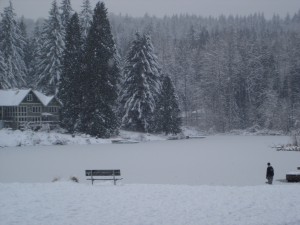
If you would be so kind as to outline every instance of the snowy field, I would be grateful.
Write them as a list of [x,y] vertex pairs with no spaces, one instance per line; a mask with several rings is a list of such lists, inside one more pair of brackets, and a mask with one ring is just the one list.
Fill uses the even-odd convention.
[[0,225],[7,225],[286,225],[300,225],[300,186],[295,184],[287,185],[276,185],[270,186],[264,185],[252,187],[206,186],[160,185],[133,185],[129,184],[118,186],[81,184],[62,182],[52,183],[0,184]]
[[[289,137],[281,136],[209,136],[203,139],[196,139],[169,141],[154,141],[135,144],[73,144],[58,146],[28,146],[0,148],[0,225],[18,224],[23,225],[94,225],[146,225],[150,224],[175,225],[204,225],[208,224],[233,225],[258,225],[262,224],[275,225],[300,225],[300,183],[292,184],[281,182],[285,177],[286,172],[294,170],[300,166],[299,152],[276,151],[272,146],[290,142]],[[97,181],[93,187],[86,179],[83,172],[87,169],[121,169],[123,180],[116,187],[109,182],[105,183]],[[274,186],[265,185],[266,164],[269,160],[275,168]],[[70,175],[79,178],[80,184],[69,181]],[[54,178],[59,178],[58,182],[51,182]]]

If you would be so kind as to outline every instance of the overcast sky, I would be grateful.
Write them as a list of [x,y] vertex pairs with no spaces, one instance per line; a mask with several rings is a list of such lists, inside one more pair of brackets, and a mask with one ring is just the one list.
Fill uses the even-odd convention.
[[[133,16],[143,16],[146,12],[150,15],[155,15],[160,17],[164,15],[182,14],[186,13],[204,16],[213,15],[211,16],[228,15],[230,14],[235,15],[248,15],[257,12],[263,12],[266,17],[270,18],[274,13],[284,17],[288,12],[292,15],[300,9],[300,0],[104,0],[109,12],[112,12],[118,14],[120,13],[124,15],[127,14]],[[51,6],[52,0],[12,0],[16,12],[19,17],[23,15],[27,18],[31,18],[35,19],[39,17],[48,17],[48,12]],[[71,0],[72,7],[78,11],[82,4],[82,0]],[[10,0],[0,0],[0,11],[3,12],[3,8],[8,6]],[[100,0],[90,0],[93,6]],[[61,0],[57,0],[60,4]]]

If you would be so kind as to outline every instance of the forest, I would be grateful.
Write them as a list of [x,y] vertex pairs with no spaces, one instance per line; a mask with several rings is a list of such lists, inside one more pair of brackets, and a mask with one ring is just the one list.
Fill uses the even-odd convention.
[[[94,135],[109,136],[121,126],[126,129],[147,132],[179,133],[179,124],[196,127],[203,131],[226,132],[237,129],[255,128],[282,131],[286,133],[300,129],[300,11],[294,15],[287,15],[284,19],[276,15],[269,19],[265,18],[263,14],[254,14],[246,16],[234,16],[204,17],[192,15],[177,15],[160,18],[146,15],[137,19],[126,15],[108,14],[103,3],[99,3],[93,11],[88,0],[83,1],[82,10],[74,14],[69,0],[62,0],[61,4],[53,1],[48,17],[34,21],[16,16],[12,4],[2,12],[0,27],[0,89],[33,87],[47,94],[55,94],[64,102],[70,103],[63,111],[65,126],[70,127],[70,131],[80,129]],[[173,126],[160,126],[167,118],[171,120],[167,122]],[[75,114],[76,118],[69,118]],[[99,127],[103,128],[99,134]]]
[[300,10],[297,14],[283,18],[275,15],[272,19],[266,20],[262,14],[256,14],[243,17],[235,16],[212,18],[205,18],[188,15],[182,15],[170,17],[158,18],[146,16],[139,19],[119,16],[111,16],[112,27],[122,56],[127,50],[129,41],[134,30],[140,30],[150,33],[163,71],[171,76],[180,100],[180,106],[184,116],[184,123],[188,125],[196,125],[205,130],[210,130],[218,132],[225,132],[235,129],[243,129],[256,126],[262,128],[277,130],[288,132],[295,129],[299,129],[300,101]]

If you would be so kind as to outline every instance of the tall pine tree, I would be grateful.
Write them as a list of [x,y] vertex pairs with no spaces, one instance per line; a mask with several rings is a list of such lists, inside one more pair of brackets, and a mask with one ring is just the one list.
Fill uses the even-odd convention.
[[19,23],[19,28],[20,26],[21,33],[24,38],[24,43],[22,47],[22,49],[24,53],[24,62],[26,66],[27,70],[27,75],[25,79],[26,82],[28,87],[32,87],[33,84],[31,78],[30,74],[31,74],[33,62],[33,55],[35,50],[35,46],[31,44],[33,43],[32,42],[27,32],[27,28],[25,24],[24,17],[22,17]]
[[62,0],[60,10],[61,8],[61,24],[64,31],[65,32],[67,28],[69,22],[71,18],[73,10],[71,6],[70,0]]
[[180,129],[181,123],[180,110],[178,104],[178,98],[176,95],[174,87],[172,82],[169,76],[168,77],[167,75],[163,77],[161,93],[159,97],[158,103],[155,110],[154,117],[153,126],[154,124],[154,131],[159,132],[163,132],[166,134],[176,134],[180,132],[182,130]]
[[79,130],[79,116],[81,108],[80,106],[82,101],[81,74],[82,76],[82,41],[80,28],[78,15],[76,12],[71,18],[66,31],[66,47],[64,52],[63,65],[61,80],[59,87],[59,98],[63,104],[61,111],[61,122],[62,126],[72,133],[77,130]]
[[10,5],[4,9],[2,16],[2,20],[0,24],[1,29],[0,38],[0,49],[2,50],[5,66],[5,73],[4,78],[1,84],[2,88],[21,88],[26,86],[26,81],[25,81],[27,74],[27,69],[24,60],[24,55],[23,48],[25,45],[25,39],[22,34],[21,30],[16,20],[14,11],[11,1]]
[[24,43],[23,43],[22,47],[24,54],[24,61],[27,69],[29,67],[30,57],[32,49],[29,46],[29,38],[27,32],[27,28],[25,24],[24,17],[22,17],[19,23],[20,30],[22,35],[24,39]]
[[4,87],[8,87],[10,85],[6,83],[5,75],[6,73],[6,65],[4,59],[3,54],[1,50],[0,48],[0,89],[4,89]]
[[91,8],[91,5],[89,0],[84,0],[83,2],[82,9],[80,13],[80,20],[82,31],[82,35],[84,39],[86,39],[90,28],[93,14],[93,12]]
[[33,88],[37,87],[35,86],[36,84],[39,73],[38,75],[38,68],[39,70],[38,63],[39,63],[41,58],[42,38],[41,26],[39,22],[38,21],[35,25],[34,31],[33,32],[33,36],[29,41],[29,48],[31,49],[30,54],[30,59],[28,62],[28,71],[27,82],[29,87]]
[[144,132],[150,131],[151,124],[153,119],[153,115],[156,105],[161,86],[160,77],[160,67],[156,56],[154,52],[150,36],[137,33],[127,57],[126,65],[124,69],[124,74],[125,80],[122,86],[120,97],[120,108],[122,120],[122,126],[126,129]]
[[115,108],[117,96],[117,83],[120,73],[118,66],[116,49],[112,34],[110,24],[107,15],[107,10],[104,4],[99,2],[96,5],[89,33],[86,41],[84,65],[84,72],[85,78],[83,84],[83,90],[84,94],[83,98],[82,117],[83,131],[91,135],[101,137],[108,137],[116,133],[118,128],[118,124],[117,117],[114,110]]
[[58,90],[58,87],[61,75],[61,65],[62,57],[64,49],[64,42],[63,29],[61,23],[61,19],[56,1],[53,1],[52,6],[48,20],[45,22],[43,30],[42,38],[43,44],[41,48],[40,59],[38,64],[37,73],[38,80],[37,84],[37,88],[42,91],[46,94],[57,94]]

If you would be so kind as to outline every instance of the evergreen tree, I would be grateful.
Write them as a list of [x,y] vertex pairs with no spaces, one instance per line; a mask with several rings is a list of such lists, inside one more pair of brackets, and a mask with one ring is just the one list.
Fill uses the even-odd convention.
[[93,19],[91,26],[86,42],[84,62],[84,75],[83,90],[84,94],[83,99],[82,113],[81,120],[83,125],[82,129],[84,132],[94,136],[104,137],[108,137],[116,133],[118,128],[118,121],[114,109],[115,109],[117,94],[117,83],[120,73],[118,66],[116,49],[112,34],[110,24],[107,15],[107,10],[104,3],[100,2],[95,5]]
[[29,41],[30,56],[30,60],[28,60],[28,73],[27,80],[28,86],[32,88],[36,88],[36,84],[39,73],[38,75],[39,68],[38,65],[40,61],[41,57],[42,41],[42,35],[41,26],[39,22],[38,21],[35,25],[35,26],[32,38]]
[[28,44],[29,37],[28,39],[27,29],[24,21],[24,17],[22,17],[19,23],[19,26],[21,34],[24,38],[24,42],[22,48],[23,48],[24,56],[24,61],[27,68],[29,63],[28,63],[30,59],[29,54],[30,54],[29,52],[30,50]]
[[24,54],[24,60],[27,70],[27,75],[25,81],[26,79],[27,86],[31,86],[32,84],[32,82],[30,78],[30,74],[32,70],[32,63],[35,46],[33,46],[31,41],[27,33],[27,28],[24,21],[24,17],[22,17],[19,23],[20,30],[25,42],[24,43],[22,47]]
[[69,22],[72,15],[73,10],[71,6],[70,0],[62,0],[61,7],[60,6],[61,12],[61,24],[64,31],[66,30]]
[[146,35],[141,35],[137,33],[127,57],[126,65],[124,69],[124,74],[125,80],[122,87],[120,98],[120,108],[122,120],[122,126],[126,129],[145,132],[150,131],[150,126],[153,119],[153,115],[156,105],[161,86],[160,77],[160,67],[156,56],[154,52],[150,36]]
[[162,84],[162,88],[161,93],[159,97],[158,103],[155,110],[154,119],[154,130],[157,132],[163,132],[166,134],[176,134],[180,132],[182,130],[180,129],[181,123],[180,110],[178,104],[178,99],[175,93],[175,90],[171,80],[169,76],[164,76],[163,79]]
[[6,83],[7,80],[5,79],[6,71],[6,66],[3,54],[0,48],[0,89],[8,88],[9,86],[10,85]]
[[[137,28],[151,32],[159,61],[162,62],[163,69],[170,74],[179,97],[179,103],[186,117],[184,121],[187,125],[198,126],[203,129],[219,132],[224,132],[234,129],[245,129],[253,126],[257,127],[289,131],[300,128],[300,118],[299,61],[299,39],[299,12],[283,19],[276,15],[270,20],[265,20],[263,15],[257,14],[244,17],[233,17],[207,18],[191,16],[167,16],[161,19],[147,16],[140,18],[118,15],[110,15],[112,29],[122,56],[130,49],[132,34]],[[36,42],[39,35],[33,34],[30,43],[30,49],[34,49],[33,61],[29,65],[29,76],[27,82],[29,84],[38,79],[31,74],[41,75],[40,69],[41,61],[45,59],[42,49]],[[83,0],[83,7],[79,17],[84,31],[83,36],[85,40],[91,23],[90,0]],[[6,85],[5,89],[10,87],[11,80],[21,80],[12,76],[20,73],[11,73],[6,61],[5,45],[0,44],[4,61],[2,69],[11,76],[2,75],[2,83]],[[42,39],[38,38],[38,43],[46,43],[49,38],[45,34]],[[4,33],[4,27],[0,26],[0,40],[2,44]],[[123,106],[121,107],[122,119],[126,114]],[[47,64],[49,69],[54,64],[48,60]],[[125,90],[123,85],[122,96]],[[21,21],[19,27],[23,26]],[[55,71],[52,67],[51,71]]]
[[[288,76],[288,89],[289,99],[288,97],[289,105],[289,113],[290,111],[289,120],[289,129],[294,128],[300,128],[300,112],[299,114],[300,108],[300,55],[300,31],[299,33],[295,33],[291,34],[291,49],[292,49],[289,54],[290,54],[290,66]],[[299,17],[300,19],[300,15],[299,13]]]
[[61,74],[61,62],[64,49],[64,42],[63,31],[61,23],[61,20],[56,1],[53,1],[52,6],[48,20],[44,23],[41,52],[40,54],[41,56],[38,64],[37,73],[38,80],[37,85],[38,89],[47,94],[57,94],[58,90],[58,85],[60,80]]
[[11,1],[10,5],[4,9],[2,16],[2,20],[0,24],[1,29],[0,38],[0,48],[2,51],[5,65],[6,69],[4,77],[4,80],[2,84],[2,88],[20,88],[26,86],[26,81],[25,81],[27,73],[27,69],[24,61],[24,57],[23,46],[25,46],[25,39],[22,35],[21,30],[15,18],[16,17]]
[[84,0],[83,2],[82,9],[80,13],[80,20],[82,31],[82,35],[84,39],[84,41],[87,37],[91,24],[93,13],[92,8],[91,10],[91,5],[89,0]]
[[61,80],[59,87],[59,98],[63,104],[61,111],[61,123],[68,131],[72,133],[76,130],[78,130],[79,122],[80,107],[82,100],[81,78],[82,70],[81,63],[82,65],[82,41],[79,22],[78,14],[76,12],[71,18],[66,31],[66,47],[64,53],[63,62],[63,66]]

